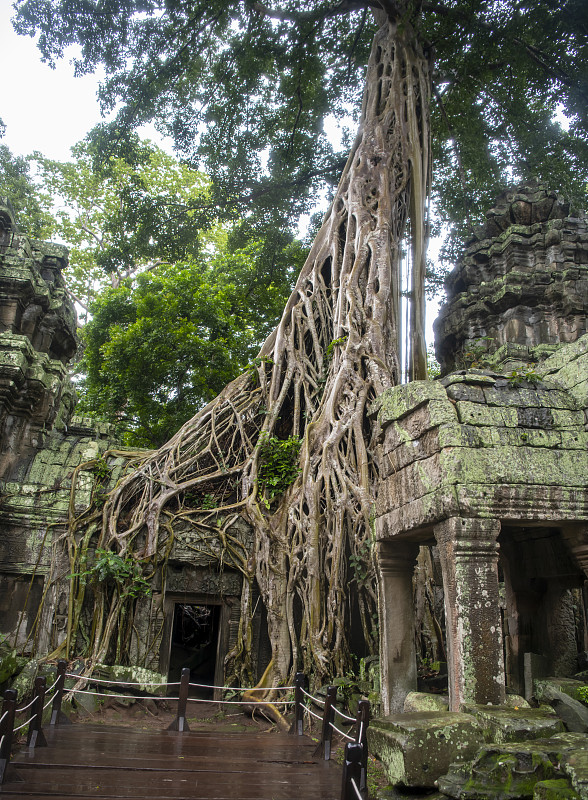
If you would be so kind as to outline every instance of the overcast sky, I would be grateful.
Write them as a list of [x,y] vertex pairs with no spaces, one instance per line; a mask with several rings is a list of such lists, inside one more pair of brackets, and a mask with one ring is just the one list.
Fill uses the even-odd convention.
[[52,69],[40,61],[40,53],[33,38],[16,35],[10,21],[14,13],[11,0],[0,0],[0,74],[2,78],[2,89],[0,93],[0,115],[6,126],[6,133],[1,142],[7,145],[14,154],[25,155],[37,149],[52,159],[68,160],[70,147],[82,138],[101,118],[96,96],[97,79],[94,75],[74,78],[73,69],[67,57],[59,62],[56,68]]

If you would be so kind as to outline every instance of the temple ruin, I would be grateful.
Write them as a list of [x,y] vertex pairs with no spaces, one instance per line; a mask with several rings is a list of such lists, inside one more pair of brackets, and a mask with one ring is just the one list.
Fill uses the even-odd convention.
[[[443,372],[438,380],[416,381],[389,390],[376,400],[370,412],[379,429],[380,482],[375,488],[375,545],[379,577],[380,651],[382,715],[403,712],[407,696],[417,689],[414,569],[425,547],[442,575],[450,713],[490,705],[503,707],[509,694],[532,696],[535,678],[548,675],[566,678],[578,672],[578,654],[588,650],[586,575],[588,566],[588,219],[543,185],[527,185],[503,193],[446,282],[448,295],[436,324],[436,352]],[[107,456],[113,483],[127,463],[109,427],[74,415],[74,392],[66,369],[76,350],[75,312],[62,280],[68,254],[63,247],[36,241],[19,232],[8,203],[0,203],[0,513],[0,628],[25,653],[48,653],[64,639],[67,616],[69,563],[64,542],[68,509],[80,514],[90,503],[95,475],[83,465]],[[242,575],[230,569],[218,571],[213,557],[186,534],[177,536],[164,573],[153,578],[152,595],[136,604],[132,655],[136,663],[168,675],[191,655],[176,638],[180,608],[207,608],[213,630],[208,645],[209,683],[224,684],[223,660],[237,636]],[[259,602],[254,627],[258,675],[269,661],[263,607]],[[250,530],[236,521],[234,531],[246,548]]]

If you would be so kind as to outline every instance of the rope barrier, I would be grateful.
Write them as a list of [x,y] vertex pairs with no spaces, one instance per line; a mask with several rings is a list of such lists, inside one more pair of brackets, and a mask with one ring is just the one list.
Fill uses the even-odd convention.
[[352,777],[351,781],[351,785],[352,785],[357,797],[359,800],[363,800],[362,794],[361,793],[356,784],[355,780]]
[[301,690],[304,695],[311,700],[321,707],[324,707],[325,703],[326,702],[322,700],[316,697],[315,697],[307,692],[301,686]]
[[48,708],[49,705],[52,704],[54,698],[51,696],[47,702],[43,707],[43,711]]
[[[135,696],[122,694],[95,692],[79,689],[71,689],[66,692],[69,694],[75,694],[79,693],[110,698],[115,698],[141,700],[149,699],[156,700],[176,700],[179,698],[163,696]],[[187,698],[188,701],[195,702],[225,704],[232,704],[247,705],[250,701],[236,700],[238,701],[222,700],[208,700],[197,698]],[[279,705],[286,705],[293,704],[295,701],[276,701],[272,704]]]
[[21,708],[16,709],[15,713],[21,713],[25,711],[31,707],[36,701],[36,697],[34,697],[29,704]]
[[330,725],[337,733],[345,738],[351,742],[355,742],[355,739],[350,736],[342,731],[338,728],[332,723],[330,723]]
[[13,731],[15,733],[28,725],[36,718],[36,714],[35,714],[25,722],[18,727],[14,728]]
[[136,686],[179,686],[180,682],[160,683],[146,682],[113,681],[105,679],[101,679],[90,676],[77,675],[72,673],[65,673],[66,677],[98,683],[113,685]]
[[46,693],[53,691],[54,688],[56,687],[59,680],[59,678],[58,677],[50,687],[46,689]]
[[312,710],[305,706],[304,711],[314,718],[320,722],[322,722],[322,717],[321,717],[312,711]]
[[7,710],[2,716],[0,719],[0,725],[4,722],[5,718],[9,715],[9,712]]
[[116,698],[140,700],[150,699],[157,700],[166,700],[170,699],[173,700],[178,698],[171,698],[159,696],[135,696],[123,694],[96,692],[79,689],[71,689],[66,691],[67,694],[75,694],[79,693],[110,698]]
[[2,735],[2,737],[0,739],[0,750],[1,750],[3,743],[6,737],[6,735]]
[[333,711],[341,717],[346,720],[350,722],[355,723],[356,719],[352,717],[350,717],[339,710],[334,706],[332,707]]
[[[101,679],[90,676],[77,675],[72,673],[65,673],[65,676],[71,678],[88,682],[112,685],[129,686],[152,686],[165,687],[180,686],[180,681],[164,683],[119,681]],[[243,687],[221,686],[193,683],[189,683],[190,687],[199,688],[214,689],[228,691],[289,691],[294,690],[295,686],[261,687]]]
[[[210,703],[223,704],[228,704],[249,705],[252,701],[240,700],[235,701],[229,700],[212,700],[187,697],[188,702]],[[268,701],[268,703],[264,703],[264,701],[259,701],[259,705],[261,706],[265,704],[280,705],[291,705],[296,702],[292,700],[288,701],[287,700],[281,701]]]
[[231,691],[283,691],[294,690],[295,686],[277,687],[243,687],[221,686],[210,685],[193,683],[189,683],[189,686],[196,688],[216,689],[220,690]]

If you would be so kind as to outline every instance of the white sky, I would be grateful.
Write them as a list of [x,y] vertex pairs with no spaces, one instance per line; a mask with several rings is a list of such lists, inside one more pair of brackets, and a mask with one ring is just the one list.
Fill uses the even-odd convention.
[[53,159],[66,160],[70,157],[70,147],[85,136],[88,131],[101,120],[96,94],[98,79],[95,75],[74,78],[72,66],[67,58],[60,60],[54,70],[40,61],[40,53],[33,38],[16,35],[10,21],[13,15],[12,0],[0,0],[0,74],[2,78],[2,89],[0,93],[0,115],[6,126],[5,136],[0,142],[7,145],[14,154],[26,155],[36,150]]

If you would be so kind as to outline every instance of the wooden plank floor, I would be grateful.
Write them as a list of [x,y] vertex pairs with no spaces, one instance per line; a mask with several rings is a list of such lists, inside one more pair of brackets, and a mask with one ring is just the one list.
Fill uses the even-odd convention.
[[341,767],[332,761],[328,762],[312,757],[316,745],[310,739],[281,733],[247,733],[139,731],[127,727],[81,724],[44,728],[49,746],[29,752],[25,749],[17,753],[12,763],[24,782],[7,782],[0,789],[0,797],[9,800],[26,797],[77,798],[100,798],[107,800],[118,798],[195,800],[339,800],[341,785]]

